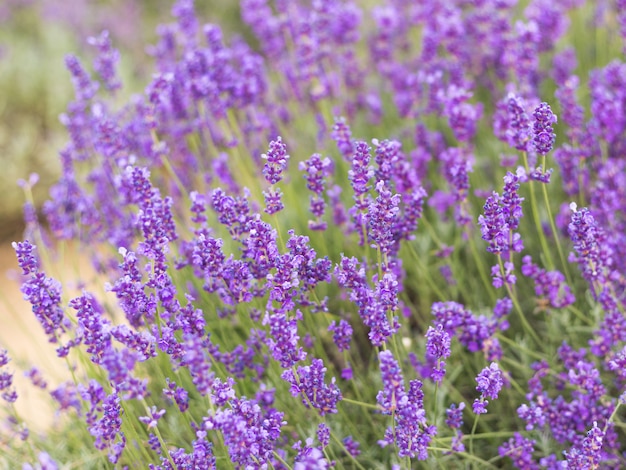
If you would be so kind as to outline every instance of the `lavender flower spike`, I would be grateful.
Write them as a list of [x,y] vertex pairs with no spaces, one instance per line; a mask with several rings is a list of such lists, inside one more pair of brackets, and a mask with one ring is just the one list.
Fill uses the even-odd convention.
[[524,103],[522,99],[512,94],[508,96],[506,107],[507,105],[507,109],[509,122],[508,123],[508,129],[506,132],[507,139],[510,145],[521,151],[528,152],[528,142],[530,139],[530,125],[528,116],[524,109]]
[[445,375],[446,369],[445,370],[446,363],[444,359],[450,356],[451,351],[450,349],[451,339],[449,334],[444,330],[443,326],[440,322],[435,328],[429,326],[426,336],[427,340],[426,345],[426,350],[427,354],[437,361],[437,365],[433,369],[431,373],[431,379],[439,384]]
[[418,380],[410,381],[408,393],[404,386],[404,379],[399,365],[390,350],[384,350],[379,355],[380,366],[383,385],[383,390],[378,392],[376,399],[378,403],[382,408],[384,414],[390,414],[394,416],[395,425],[387,428],[383,439],[378,442],[383,447],[395,443],[397,447],[399,457],[417,458],[422,461],[428,458],[428,445],[437,432],[436,427],[427,424],[426,415],[423,405],[423,398],[422,383]]
[[287,153],[286,145],[285,145],[280,136],[278,136],[276,140],[270,142],[267,154],[263,154],[262,157],[266,162],[263,169],[263,174],[266,180],[271,184],[275,184],[281,180],[283,176],[283,173],[287,167],[287,163],[290,157]]
[[538,154],[544,155],[551,151],[554,145],[555,139],[555,134],[551,126],[557,122],[557,118],[547,103],[542,102],[535,110],[533,115],[535,119],[533,127],[533,141],[534,147]]
[[497,399],[499,393],[504,383],[503,373],[495,362],[492,362],[489,367],[484,368],[476,378],[477,384],[476,390],[480,392],[481,394],[480,398],[475,400],[473,407],[473,411],[477,414],[483,414],[487,412],[486,407],[488,402],[487,399]]

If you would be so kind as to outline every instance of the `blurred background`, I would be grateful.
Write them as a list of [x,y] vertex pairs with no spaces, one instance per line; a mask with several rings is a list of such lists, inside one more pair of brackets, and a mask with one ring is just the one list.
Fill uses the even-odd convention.
[[[65,69],[64,58],[69,52],[78,56],[85,67],[91,70],[91,63],[95,55],[93,46],[89,45],[87,38],[97,36],[104,30],[108,31],[114,47],[120,51],[119,73],[123,83],[119,98],[121,103],[133,94],[143,92],[153,70],[149,47],[157,41],[156,26],[173,20],[170,11],[174,0],[0,0],[0,322],[0,347],[9,349],[20,398],[17,403],[22,414],[41,415],[39,408],[41,401],[34,398],[32,387],[26,387],[20,370],[36,365],[42,368],[52,382],[60,382],[66,373],[46,339],[19,290],[17,264],[11,242],[21,240],[24,230],[22,209],[25,199],[24,192],[16,182],[20,179],[27,180],[32,171],[38,173],[39,181],[33,189],[35,204],[38,209],[48,196],[49,187],[58,178],[60,169],[58,153],[67,140],[67,135],[58,118],[74,95],[69,72]],[[227,0],[205,0],[195,2],[200,22],[220,23],[226,38],[241,30],[238,2]],[[69,246],[65,251],[57,273],[51,273],[72,285],[68,278],[94,279],[88,262]],[[32,348],[33,342],[43,347]],[[62,272],[72,267],[71,273]]]

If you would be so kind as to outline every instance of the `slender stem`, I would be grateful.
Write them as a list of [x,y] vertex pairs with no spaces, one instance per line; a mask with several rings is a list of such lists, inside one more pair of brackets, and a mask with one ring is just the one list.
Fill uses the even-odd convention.
[[487,274],[489,270],[485,264],[483,257],[480,257],[473,238],[468,232],[469,243],[473,258],[475,262],[479,269],[480,276],[485,287],[491,298],[492,303],[495,303],[496,297],[491,283]]
[[[548,246],[546,237],[542,227],[536,199],[534,181],[529,179],[528,183],[529,183],[532,213],[533,213],[533,217],[544,255],[545,255],[547,264],[550,270],[554,270],[554,264],[551,257],[551,251]],[[530,169],[528,162],[527,153],[523,151],[524,164],[529,175]]]
[[[406,245],[412,254],[414,259],[419,266],[418,266],[423,273],[428,273],[428,268],[424,262],[415,249],[414,244],[410,243]],[[443,292],[439,287],[439,286],[433,279],[432,275],[426,275],[424,278],[431,288],[435,293],[440,300],[442,300],[446,297]]]
[[350,459],[351,459],[355,466],[362,470],[365,470],[365,467],[364,467],[355,459],[345,446],[343,442],[339,439],[337,437],[332,431],[331,433],[331,437],[342,449]]
[[505,336],[500,333],[497,333],[496,336],[499,340],[506,343],[510,346],[517,348],[521,352],[530,356],[537,360],[540,360],[544,358],[544,356],[530,349],[525,348],[518,343]]
[[546,185],[542,183],[542,190],[544,198],[545,206],[548,214],[548,218],[552,232],[554,240],[556,244],[559,256],[568,285],[572,287],[572,280],[560,241],[560,239],[555,223],[550,206],[549,201],[547,189]]
[[[505,279],[503,282],[508,294],[512,301],[518,313],[523,326],[532,337],[536,341],[539,346],[542,344],[540,339],[537,334],[528,321],[525,316],[523,312],[515,294],[510,284]],[[498,261],[503,278],[505,271],[501,255],[498,253]]]
[[361,402],[347,398],[343,397],[341,401],[348,403],[349,403],[360,406],[364,408],[368,408],[376,410],[379,410],[379,407],[377,405],[373,405],[368,403]]
[[476,413],[470,436],[469,454],[473,456],[473,448],[474,436],[477,426],[478,420],[480,415]]

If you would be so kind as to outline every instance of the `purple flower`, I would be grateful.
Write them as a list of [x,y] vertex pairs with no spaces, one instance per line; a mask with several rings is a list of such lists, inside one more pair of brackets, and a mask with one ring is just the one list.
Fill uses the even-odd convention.
[[494,191],[486,200],[484,207],[484,214],[480,215],[478,219],[483,239],[489,242],[488,251],[498,255],[510,251],[521,252],[523,248],[523,243],[519,234],[515,232],[519,224],[519,219],[523,216],[521,203],[524,199],[518,196],[519,177],[508,171],[504,178],[503,196]]
[[364,324],[370,328],[368,336],[373,346],[380,346],[386,342],[390,337],[398,331],[399,325],[397,316],[393,316],[390,323],[389,313],[396,313],[398,301],[399,284],[394,274],[390,272],[384,274],[382,279],[376,283],[376,289],[373,291],[367,287],[356,291],[351,297],[355,302],[359,308],[359,312]]
[[283,172],[286,170],[288,161],[290,157],[287,153],[286,145],[285,145],[280,136],[278,136],[276,140],[270,142],[267,154],[264,154],[260,157],[266,161],[263,170],[263,175],[268,182],[273,185],[280,181],[283,177]]
[[504,62],[512,69],[517,81],[520,83],[520,88],[525,91],[534,92],[539,83],[539,51],[541,44],[541,34],[538,23],[532,20],[526,22],[520,21],[515,22],[513,39],[506,45],[510,46],[504,51],[505,57]]
[[355,257],[349,258],[342,255],[341,261],[335,268],[334,273],[340,287],[345,288],[354,289],[363,288],[367,286],[365,266],[359,266],[359,262]]
[[117,298],[120,306],[124,312],[128,321],[133,327],[137,327],[147,323],[151,323],[154,319],[157,306],[157,300],[154,293],[146,294],[146,287],[142,281],[142,276],[139,270],[138,261],[137,257],[135,253],[124,248],[120,248],[120,253],[124,259],[120,266],[123,276],[118,279],[113,286],[108,286],[108,290],[115,292]]
[[107,90],[112,91],[121,88],[121,83],[119,79],[116,75],[116,65],[119,61],[119,52],[115,49],[112,46],[108,31],[104,30],[99,36],[88,38],[88,43],[98,49],[98,55],[94,63],[94,68],[104,83]]
[[482,116],[483,108],[482,103],[472,104],[467,101],[472,97],[471,91],[459,88],[455,85],[451,85],[445,93],[439,92],[443,96],[444,106],[444,114],[448,119],[449,125],[453,132],[456,139],[462,142],[468,142],[472,140],[476,133],[478,123]]
[[180,365],[187,369],[191,377],[192,381],[200,395],[205,396],[210,395],[215,378],[215,373],[211,370],[212,362],[209,353],[204,346],[204,342],[198,337],[188,337],[184,345],[184,350]]
[[267,214],[272,215],[284,209],[284,205],[282,201],[282,191],[278,188],[271,187],[271,188],[263,192],[264,197],[266,206],[264,210]]
[[432,305],[431,312],[436,319],[436,324],[442,324],[445,331],[451,336],[458,335],[459,342],[466,347],[472,352],[483,351],[489,360],[496,360],[501,356],[502,352],[497,339],[493,337],[497,330],[503,327],[493,318],[489,318],[483,315],[476,316],[470,311],[465,309],[462,305],[455,302],[437,302]]
[[499,447],[498,450],[500,456],[510,458],[513,462],[516,468],[528,470],[538,470],[540,467],[533,459],[532,455],[534,450],[535,441],[524,437],[519,433],[516,432],[513,437]]
[[513,307],[513,303],[511,299],[507,297],[497,300],[493,310],[494,316],[499,319],[504,317],[508,315],[511,311]]
[[511,146],[521,151],[527,152],[529,149],[529,142],[531,138],[531,129],[530,120],[524,108],[524,104],[523,99],[517,96],[510,94],[504,102],[506,111],[508,117],[504,119],[503,127],[505,128],[504,137]]
[[621,381],[626,381],[626,345],[621,350],[615,353],[611,359],[607,363],[609,369],[617,375]]
[[[24,299],[30,303],[33,313],[42,326],[51,343],[58,343],[62,334],[70,329],[70,323],[61,306],[61,298],[62,288],[60,283],[37,270],[34,257],[31,255],[34,248],[27,240],[19,244],[12,244],[21,258],[21,268],[24,273],[29,273],[27,279],[22,283],[21,290]],[[60,346],[56,353],[62,358],[67,355],[70,344],[66,346]]]
[[350,436],[348,436],[343,439],[343,442],[344,446],[349,454],[354,457],[359,456],[361,452],[359,449],[359,445],[361,445]]
[[315,194],[318,195],[323,195],[325,184],[325,178],[331,174],[333,167],[332,161],[328,158],[322,159],[322,155],[315,153],[307,160],[300,162],[299,167],[300,171],[304,172],[304,177],[307,182],[307,188]]
[[541,167],[532,168],[527,176],[531,180],[538,181],[545,184],[551,183],[550,182],[553,169],[545,169]]
[[538,297],[548,297],[550,304],[553,308],[562,308],[572,304],[575,300],[570,288],[566,283],[564,275],[558,271],[547,271],[538,267],[537,265],[533,264],[530,256],[525,256],[523,259],[522,273],[526,276],[532,278],[535,283],[535,292]]
[[34,253],[37,247],[29,242],[27,239],[22,242],[13,242],[12,245],[16,253],[18,264],[21,269],[24,276],[36,273],[39,269],[39,262],[38,258]]
[[109,449],[109,460],[114,464],[117,462],[126,443],[126,439],[124,434],[121,430],[122,421],[121,416],[122,412],[122,408],[120,404],[121,400],[117,392],[113,392],[104,399],[102,406],[103,416],[88,429],[95,438],[94,446],[100,450]]
[[276,243],[277,231],[268,224],[257,217],[250,224],[250,232],[245,244],[246,246],[243,253],[243,257],[250,260],[249,268],[254,278],[259,279],[266,277],[269,271],[275,266],[279,257],[278,248]]
[[341,227],[348,221],[348,214],[345,206],[341,200],[341,195],[342,189],[340,185],[335,185],[328,189],[327,193],[330,203],[332,211],[332,218],[333,222],[336,226]]
[[445,423],[453,429],[459,429],[463,424],[463,411],[465,408],[465,402],[461,402],[458,406],[453,403],[446,411],[446,418]]
[[579,80],[577,76],[569,76],[559,87],[555,93],[556,98],[559,102],[561,111],[561,119],[568,127],[568,135],[572,140],[577,141],[583,132],[584,116],[584,108],[578,102],[576,98],[576,91],[579,85]]
[[362,210],[366,208],[363,204],[362,197],[370,190],[369,183],[370,179],[374,176],[374,169],[369,165],[371,157],[370,152],[370,148],[366,142],[359,141],[354,144],[354,153],[352,157],[352,167],[347,174],[352,186],[357,209]]
[[111,323],[103,317],[104,311],[94,297],[88,294],[82,296],[74,299],[68,305],[76,311],[76,317],[78,325],[77,331],[77,335],[87,347],[86,353],[91,354],[91,360],[96,364],[101,364],[105,351],[111,348]]
[[395,233],[396,240],[404,239],[411,240],[415,238],[415,232],[418,226],[418,220],[421,219],[423,212],[423,205],[427,195],[426,191],[423,187],[419,186],[402,195],[402,201],[404,208],[401,218],[396,222]]
[[596,69],[590,73],[589,88],[591,99],[590,111],[593,118],[589,131],[597,138],[603,139],[610,145],[622,133],[626,122],[626,114],[623,107],[623,83],[624,63],[614,60],[602,69]]
[[[508,171],[504,178],[504,186],[501,199],[502,203],[505,221],[507,223],[509,230],[514,231],[518,228],[520,218],[522,217],[522,203],[524,199],[518,195],[519,183],[519,177]],[[514,250],[515,251],[520,252],[522,248]]]
[[312,447],[299,454],[293,467],[294,470],[312,470],[314,469],[325,470],[329,467],[328,461],[321,450],[316,447]]
[[227,227],[231,236],[236,240],[241,239],[243,235],[250,231],[250,224],[254,219],[248,200],[249,194],[245,190],[243,196],[235,197],[227,195],[222,189],[218,188],[211,193],[211,205],[213,209],[218,215],[218,221]]
[[302,348],[298,344],[299,337],[297,325],[302,315],[298,310],[295,316],[289,320],[285,312],[268,312],[262,323],[270,325],[270,334],[267,340],[267,343],[271,353],[275,360],[279,361],[282,368],[287,368],[306,358],[306,354]]
[[320,219],[323,215],[325,211],[326,203],[323,196],[325,188],[325,179],[332,173],[333,167],[331,160],[327,157],[322,160],[321,155],[316,153],[312,155],[309,159],[299,164],[299,169],[305,173],[304,176],[307,182],[307,188],[314,193],[310,198],[310,210],[316,218],[316,222],[309,222],[319,229],[324,230],[326,226]]
[[176,232],[172,211],[173,198],[169,197],[161,198],[159,189],[154,187],[150,181],[150,174],[149,169],[127,166],[119,183],[119,190],[127,204],[137,204],[139,211],[134,222],[136,227],[142,231],[144,240],[139,243],[137,252],[155,260],[163,260],[165,246],[178,238]]
[[193,4],[193,0],[177,0],[172,7],[171,11],[172,15],[178,20],[177,26],[186,39],[192,43],[193,43],[193,39],[197,33],[198,27],[198,21],[196,17]]
[[294,396],[302,395],[302,403],[308,408],[312,407],[318,410],[321,416],[331,413],[337,413],[337,404],[342,398],[341,391],[335,383],[334,376],[328,386],[324,381],[327,369],[324,365],[322,360],[314,358],[310,366],[302,366],[298,367],[296,373],[291,370],[284,371],[281,377],[291,384],[291,394]]
[[533,126],[533,139],[534,147],[538,154],[543,155],[547,154],[553,147],[555,140],[555,136],[552,127],[557,121],[557,117],[552,112],[551,107],[543,101],[535,110],[533,115],[535,119]]
[[332,265],[330,261],[327,257],[321,258],[317,258],[316,251],[310,247],[309,237],[305,236],[295,235],[294,230],[288,230],[290,237],[286,244],[288,252],[285,256],[281,257],[281,262],[285,259],[285,264],[289,266],[296,274],[301,284],[300,290],[303,292],[311,290],[320,282],[331,282],[330,270]]
[[211,237],[204,233],[199,233],[197,237],[188,245],[191,252],[187,255],[197,277],[203,278],[205,283],[203,287],[207,292],[215,292],[218,288],[222,286],[222,274],[224,269],[225,257],[223,250],[223,240]]
[[170,399],[174,401],[177,405],[181,413],[183,413],[188,409],[189,405],[189,398],[187,390],[182,387],[177,386],[175,382],[170,381],[170,379],[166,377],[167,388],[163,390],[163,394]]
[[465,446],[463,442],[463,433],[459,430],[457,430],[455,434],[452,438],[451,440],[451,444],[450,448],[452,452],[465,452]]
[[83,67],[78,58],[72,55],[67,55],[65,58],[65,65],[72,75],[72,80],[75,90],[77,102],[86,102],[92,99],[95,95],[98,89],[98,83],[91,79]]
[[517,413],[520,418],[526,422],[526,430],[530,431],[534,429],[542,429],[546,423],[545,409],[541,406],[538,406],[535,402],[531,402],[530,405],[524,404],[520,405],[517,410]]
[[397,241],[392,230],[398,220],[400,211],[399,206],[401,199],[399,194],[393,194],[386,186],[385,182],[381,180],[376,185],[379,196],[369,204],[367,223],[368,221],[368,235],[371,240],[375,242],[371,247],[378,247],[382,253],[387,254],[392,252],[393,246]]
[[351,140],[351,132],[350,127],[346,124],[345,119],[340,117],[341,118],[335,118],[335,121],[331,135],[332,139],[337,143],[337,146],[342,156],[348,161],[353,156],[355,143]]
[[191,221],[197,224],[202,224],[206,222],[207,218],[205,214],[206,210],[207,202],[207,196],[196,191],[192,191],[188,194],[191,201],[191,206],[190,210],[192,213]]
[[[590,422],[605,423],[615,408],[615,400],[606,400],[607,388],[603,383],[595,361],[585,361],[587,353],[585,349],[575,350],[565,343],[558,350],[558,361],[565,366],[565,371],[551,370],[546,361],[531,365],[536,374],[530,379],[527,397],[530,401],[527,407],[520,407],[517,413],[527,421],[527,429],[538,427],[548,428],[556,441],[567,446],[572,445],[580,451],[582,447],[583,436],[580,435],[587,430]],[[604,442],[607,449],[614,447],[619,440],[613,428],[608,425]],[[570,392],[562,388],[564,384],[572,384]],[[555,397],[553,393],[554,390],[561,390]]]
[[478,221],[481,227],[482,238],[490,243],[486,250],[495,254],[500,254],[506,251],[508,246],[508,237],[509,229],[504,212],[500,203],[500,196],[495,191],[487,199],[484,206],[484,215],[479,216]]
[[374,144],[376,148],[375,153],[375,160],[377,167],[374,173],[374,177],[377,182],[383,181],[388,185],[392,185],[391,180],[395,169],[398,165],[398,163],[404,159],[401,149],[401,143],[394,140],[385,140],[381,142],[374,140]]
[[[37,367],[33,367],[28,370],[24,372],[24,376],[28,377],[33,385],[38,388],[45,390],[48,384],[43,376],[42,372]],[[0,367],[2,367],[2,360],[0,360]]]
[[37,456],[37,463],[34,467],[31,465],[26,463],[22,465],[22,470],[58,470],[59,466],[57,462],[45,451],[40,451]]
[[461,148],[457,147],[449,147],[439,155],[439,159],[442,165],[442,171],[446,179],[453,190],[454,201],[459,202],[465,200],[470,186],[469,176],[472,171],[472,164],[474,156]]
[[476,379],[477,381],[477,385],[476,390],[480,392],[482,396],[491,399],[497,399],[499,393],[504,383],[502,371],[498,367],[497,363],[493,362],[478,375]]
[[[216,458],[213,454],[213,444],[207,441],[206,436],[206,431],[196,431],[196,438],[191,444],[192,452],[188,454],[185,448],[174,448],[168,452],[176,468],[191,468],[199,470],[216,470]],[[156,466],[150,465],[150,470],[172,470],[171,462],[165,456],[161,456],[161,461],[163,465]],[[160,443],[156,442],[159,448],[156,452],[160,455]]]
[[17,393],[13,387],[13,375],[11,372],[4,370],[10,359],[8,355],[8,351],[4,349],[0,349],[0,387],[1,397],[8,403],[14,403],[17,398]]
[[404,379],[400,368],[391,351],[387,350],[379,353],[379,357],[383,389],[377,393],[377,401],[382,408],[383,413],[393,415],[395,423],[385,431],[384,439],[380,440],[379,444],[383,447],[395,443],[398,449],[398,457],[417,457],[420,461],[428,458],[427,448],[430,442],[437,432],[436,427],[427,425],[426,415],[423,405],[422,383],[417,380],[412,380],[407,394],[404,385]]
[[333,342],[337,347],[339,351],[346,351],[350,349],[350,343],[353,332],[353,329],[348,321],[341,319],[338,324],[334,321],[329,325],[328,330],[333,332]]
[[439,383],[442,381],[445,374],[445,361],[440,360],[450,356],[450,349],[451,339],[449,334],[443,329],[443,325],[440,323],[434,328],[429,326],[426,336],[427,340],[426,345],[426,353],[437,361],[437,366],[431,371],[431,377],[435,382]]
[[584,208],[577,210],[575,204],[570,205],[573,211],[570,222],[568,226],[568,231],[577,255],[573,259],[577,261],[583,276],[592,288],[592,292],[596,297],[599,293],[600,287],[607,282],[608,266],[610,258],[609,248],[603,243],[605,238],[604,232],[598,225],[594,217],[588,209]]
[[516,282],[517,279],[514,273],[514,266],[511,262],[507,261],[503,264],[504,272],[500,265],[495,265],[491,267],[492,285],[497,289],[507,285],[513,286]]
[[378,392],[377,397],[377,401],[382,408],[383,414],[392,414],[396,411],[398,404],[406,395],[404,384],[404,379],[400,368],[391,351],[387,350],[379,353],[379,357],[381,373],[383,384],[383,390]]
[[602,461],[603,455],[602,449],[605,439],[605,431],[599,427],[594,420],[592,428],[588,431],[586,436],[580,445],[575,446],[569,451],[564,451],[568,464],[569,468],[575,468],[588,469],[598,468]]
[[223,441],[232,462],[236,464],[237,468],[246,468],[262,466],[272,461],[273,453],[281,435],[281,429],[286,423],[283,419],[283,414],[270,407],[264,411],[256,401],[243,398],[232,400],[229,408],[219,409],[204,422],[204,429],[208,431],[214,429],[221,431]]
[[473,407],[474,413],[479,414],[487,413],[486,406],[488,402],[487,399],[493,400],[498,398],[498,395],[504,383],[504,378],[502,372],[498,366],[494,361],[490,366],[483,369],[476,378],[477,384],[476,390],[481,394],[480,398],[475,400]]
[[146,416],[139,416],[139,421],[146,425],[148,429],[153,428],[157,426],[158,422],[167,411],[163,409],[157,411],[157,406],[152,406],[149,411],[149,414]]
[[329,445],[330,441],[330,428],[324,423],[320,423],[318,426],[317,434],[318,440],[320,443],[322,447],[327,447]]

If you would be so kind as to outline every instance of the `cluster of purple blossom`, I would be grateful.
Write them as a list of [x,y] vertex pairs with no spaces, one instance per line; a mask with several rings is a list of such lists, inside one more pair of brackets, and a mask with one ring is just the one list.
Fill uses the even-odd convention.
[[[617,411],[624,401],[626,346],[626,169],[622,155],[626,140],[626,65],[616,61],[590,74],[591,117],[587,122],[575,96],[580,82],[570,49],[559,50],[569,19],[590,6],[580,1],[533,0],[520,15],[515,1],[383,2],[369,12],[350,1],[241,0],[242,18],[258,39],[258,51],[239,38],[227,45],[219,26],[200,25],[191,0],[177,0],[171,9],[176,22],[162,26],[153,52],[157,70],[145,91],[117,110],[112,97],[121,86],[114,67],[119,56],[105,32],[89,43],[95,47],[94,78],[74,55],[66,60],[77,94],[62,118],[71,139],[61,153],[63,172],[43,210],[51,236],[92,245],[94,266],[110,279],[104,299],[86,291],[63,306],[62,285],[45,274],[47,265],[28,240],[14,244],[23,276],[22,292],[58,353],[71,365],[87,357],[89,364],[50,392],[61,410],[74,410],[99,450],[117,465],[142,459],[155,469],[214,468],[224,459],[237,468],[363,468],[372,462],[392,468],[412,468],[413,460],[455,464],[469,457],[486,466],[494,459],[523,468],[618,468],[626,464]],[[1,397],[16,401],[6,360],[0,360]],[[541,96],[548,80],[556,84],[560,120]],[[44,228],[31,216],[26,238],[44,241]],[[566,126],[567,143],[557,143],[554,126]],[[382,123],[392,139],[371,139]],[[555,218],[551,205],[569,198]],[[553,152],[559,170],[553,173],[547,162]],[[562,254],[561,242],[572,248],[569,262]],[[522,159],[498,157],[512,148]],[[494,191],[494,181],[505,182],[501,193]],[[495,102],[478,102],[483,95],[495,96]],[[550,71],[540,66],[549,59],[555,63]],[[492,444],[479,447],[473,443],[483,438]],[[365,133],[371,144],[352,136]],[[540,447],[539,437],[554,443]]]

